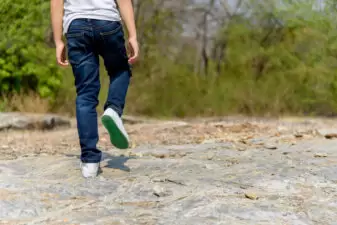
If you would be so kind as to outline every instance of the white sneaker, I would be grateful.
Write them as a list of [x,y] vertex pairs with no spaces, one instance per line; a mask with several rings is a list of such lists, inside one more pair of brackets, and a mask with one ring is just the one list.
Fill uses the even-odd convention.
[[102,122],[105,127],[108,131],[110,136],[110,140],[112,144],[116,147],[120,149],[127,149],[129,146],[129,138],[122,121],[118,114],[113,109],[109,108],[107,109],[106,109],[102,117]]
[[97,176],[98,174],[99,167],[99,163],[84,163],[82,161],[80,165],[83,177],[88,178],[93,178]]

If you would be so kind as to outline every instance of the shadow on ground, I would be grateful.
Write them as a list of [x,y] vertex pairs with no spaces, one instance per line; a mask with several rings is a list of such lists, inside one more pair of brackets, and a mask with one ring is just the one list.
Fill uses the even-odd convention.
[[118,169],[123,171],[130,172],[130,168],[125,165],[126,162],[131,159],[134,159],[135,157],[118,156],[114,156],[106,153],[104,153],[102,158],[102,162],[103,161],[107,160],[107,165],[103,166],[106,168]]
[[[121,170],[123,171],[130,172],[130,168],[125,165],[126,162],[131,159],[135,159],[136,157],[117,156],[112,155],[108,153],[104,153],[103,151],[102,158],[102,162],[105,161],[106,161],[104,168],[108,168]],[[80,157],[79,155],[71,154],[67,154],[64,156],[71,157],[76,157],[79,161]]]

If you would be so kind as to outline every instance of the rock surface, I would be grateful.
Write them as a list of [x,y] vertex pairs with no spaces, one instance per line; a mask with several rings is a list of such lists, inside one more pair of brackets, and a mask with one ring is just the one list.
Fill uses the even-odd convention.
[[336,121],[295,119],[289,120],[258,120],[248,119],[228,120],[222,119],[218,121],[209,120],[182,122],[156,122],[126,125],[134,144],[133,148],[126,151],[113,149],[109,143],[107,133],[100,127],[101,139],[99,145],[104,152],[101,166],[102,172],[97,178],[85,180],[80,176],[77,133],[74,125],[64,130],[46,131],[8,131],[1,133],[0,140],[0,219],[0,224],[46,224],[50,225],[69,224],[128,224],[132,225],[143,224],[154,225],[181,224],[186,225],[231,224],[236,225],[247,224],[335,225],[337,220],[337,139],[329,140],[316,133],[316,129],[329,129],[337,125]]
[[55,115],[46,115],[40,116],[42,115],[35,114],[9,113],[0,113],[0,131],[5,130],[30,130],[34,129],[39,130],[48,130],[60,127],[69,127],[70,125],[70,120],[67,119],[63,117]]

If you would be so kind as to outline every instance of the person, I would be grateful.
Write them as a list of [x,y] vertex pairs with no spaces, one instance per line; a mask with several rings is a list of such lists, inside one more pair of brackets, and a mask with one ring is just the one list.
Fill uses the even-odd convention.
[[[78,135],[81,149],[80,163],[82,174],[85,178],[96,177],[99,169],[102,153],[97,147],[97,144],[99,139],[97,113],[96,108],[98,104],[98,97],[100,89],[99,68],[99,57],[101,56],[109,77],[109,89],[107,95],[107,99],[104,105],[104,112],[101,118],[102,123],[109,133],[111,143],[116,147],[120,149],[125,149],[129,147],[129,138],[121,120],[125,104],[127,92],[132,74],[131,67],[138,59],[139,52],[132,0],[84,0],[51,0],[51,17],[53,36],[56,48],[56,55],[57,63],[61,66],[66,66],[71,65],[72,71],[74,75],[76,91],[76,115]],[[126,25],[128,36],[128,49],[126,46],[123,25],[122,21]],[[63,39],[64,36],[66,40],[66,45]]]

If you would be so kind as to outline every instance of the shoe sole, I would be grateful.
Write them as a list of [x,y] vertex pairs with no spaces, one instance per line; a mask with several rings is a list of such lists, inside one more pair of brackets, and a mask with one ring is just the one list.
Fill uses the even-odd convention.
[[115,122],[110,116],[104,115],[101,120],[105,128],[107,129],[110,136],[110,140],[112,144],[116,147],[120,149],[126,149],[129,147],[129,143],[127,139],[124,135],[120,130]]

